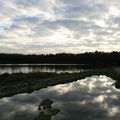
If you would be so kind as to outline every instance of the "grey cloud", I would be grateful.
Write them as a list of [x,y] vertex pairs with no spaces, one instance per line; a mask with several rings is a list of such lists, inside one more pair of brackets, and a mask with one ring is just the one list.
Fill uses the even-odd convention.
[[22,15],[24,16],[18,16],[13,20],[16,21],[21,21],[34,22],[32,23],[39,21],[39,17],[37,16],[26,16]]
[[109,16],[109,22],[113,24],[119,24],[120,26],[120,16]]
[[[11,51],[12,52],[16,51],[18,53],[24,53],[22,52],[30,53],[28,52],[36,53],[67,52],[65,51],[73,52],[99,50],[111,51],[112,50],[120,50],[119,40],[120,22],[120,14],[119,16],[120,10],[120,4],[118,0],[113,1],[111,0],[96,0],[98,1],[90,0],[51,0],[53,1],[47,0],[11,0],[13,1],[5,0],[6,1],[0,0],[0,15],[1,19],[0,24],[0,46],[1,44],[0,52],[7,52]],[[11,40],[13,42],[7,42]],[[60,44],[60,40],[62,41]]]
[[15,4],[19,6],[25,6],[23,7],[30,6],[32,7],[38,5],[39,4],[38,0],[14,0]]
[[100,29],[100,27],[88,21],[87,22],[82,20],[75,20],[61,19],[57,19],[59,20],[51,21],[46,21],[39,25],[42,25],[51,29],[57,26],[58,29],[58,26],[62,26],[67,28],[71,30],[79,31],[83,30],[83,32],[85,28],[85,30],[92,29]]
[[102,13],[102,12],[107,10],[105,6],[101,4],[94,4],[96,5],[92,4],[93,5],[86,4],[82,4],[79,6],[68,6],[57,8],[59,7],[55,8],[54,9],[54,10],[56,14],[60,14],[63,13],[64,14],[77,13],[86,14],[84,13],[92,12],[96,13],[97,12]]

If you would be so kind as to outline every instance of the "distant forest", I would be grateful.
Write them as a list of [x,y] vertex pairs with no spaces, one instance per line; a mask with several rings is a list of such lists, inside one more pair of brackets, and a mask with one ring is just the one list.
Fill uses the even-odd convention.
[[103,65],[112,65],[110,64],[115,65],[120,65],[120,52],[110,52],[112,53],[99,52],[95,51],[97,52],[88,52],[79,54],[75,54],[61,53],[58,54],[38,55],[33,54],[33,55],[14,54],[5,54],[1,53],[0,56],[0,64],[87,64],[98,65],[96,64]]

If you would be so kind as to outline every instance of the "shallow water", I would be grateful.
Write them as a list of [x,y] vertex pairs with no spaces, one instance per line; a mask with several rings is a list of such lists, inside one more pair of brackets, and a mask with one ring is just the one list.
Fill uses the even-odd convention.
[[[26,93],[13,96],[14,97],[8,97],[1,99],[0,100],[0,120],[28,120],[26,119],[33,120],[41,120],[40,116],[41,114],[39,109],[38,111],[38,107],[41,102],[47,98],[54,101],[52,107],[56,109],[59,109],[60,111],[57,115],[53,116],[52,116],[47,120],[74,120],[72,119],[79,120],[119,120],[120,116],[120,90],[115,89],[114,86],[111,86],[115,81],[108,77],[104,76],[93,76],[78,81],[66,84],[61,85],[57,85],[52,87],[45,88],[38,91],[34,91],[33,93],[29,94]],[[43,119],[46,120],[48,119]]]

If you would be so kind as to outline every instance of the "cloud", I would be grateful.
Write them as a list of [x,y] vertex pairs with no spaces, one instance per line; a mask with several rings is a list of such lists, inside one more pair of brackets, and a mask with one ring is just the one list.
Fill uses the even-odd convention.
[[48,0],[8,0],[4,1],[0,0],[0,45],[1,47],[0,52],[8,52],[15,53],[13,52],[22,53],[33,53],[42,54],[46,53],[71,52],[71,53],[78,52],[82,52],[99,50],[110,51],[120,51],[120,44],[119,40],[120,28],[120,4],[118,0],[112,1],[114,0],[100,0],[96,1],[92,0],[53,0],[52,1]]

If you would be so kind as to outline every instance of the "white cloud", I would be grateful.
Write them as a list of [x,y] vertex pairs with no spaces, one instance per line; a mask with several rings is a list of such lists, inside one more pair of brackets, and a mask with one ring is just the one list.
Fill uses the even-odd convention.
[[119,37],[120,31],[120,5],[119,0],[80,0],[35,0],[0,0],[0,52],[8,52],[15,53],[13,52],[22,53],[47,53],[70,52],[82,52],[99,50],[110,51],[120,51],[120,35]]

